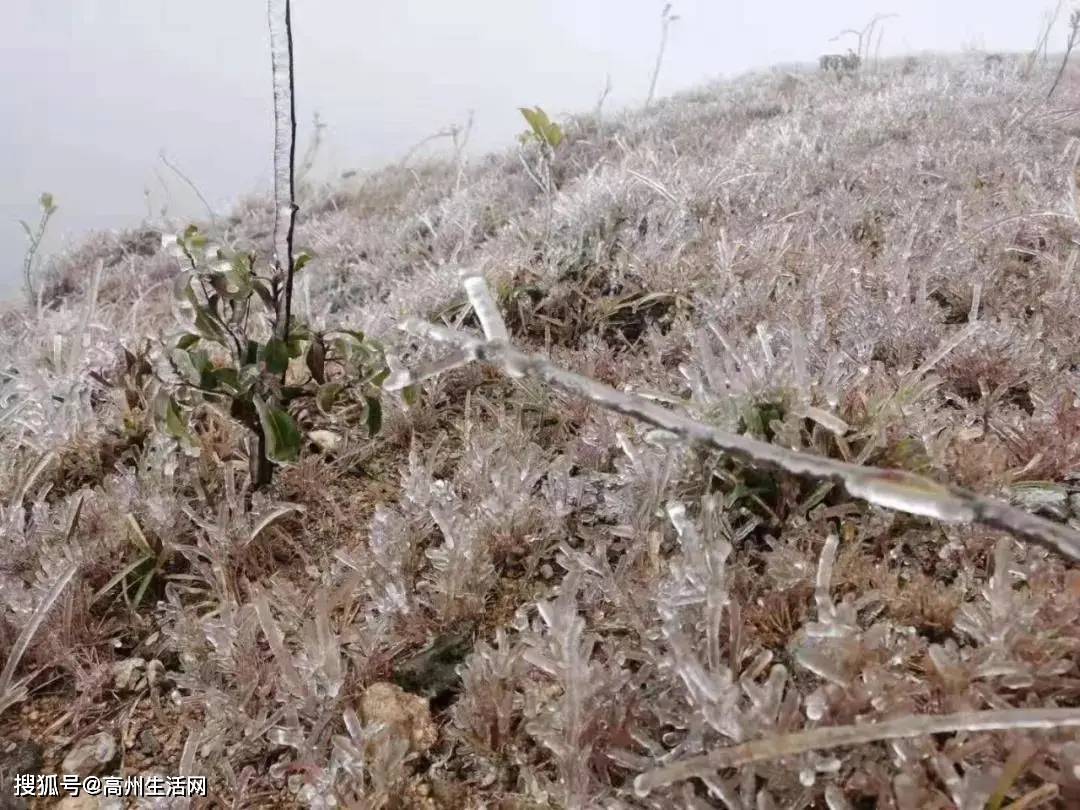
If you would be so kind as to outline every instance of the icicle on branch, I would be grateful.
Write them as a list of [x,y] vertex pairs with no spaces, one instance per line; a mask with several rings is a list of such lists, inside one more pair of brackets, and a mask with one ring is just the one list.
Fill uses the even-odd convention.
[[712,777],[718,770],[742,766],[755,762],[794,756],[811,751],[944,733],[1034,729],[1045,730],[1067,727],[1080,727],[1080,708],[1028,708],[965,712],[947,715],[915,715],[882,721],[840,726],[821,727],[788,734],[758,739],[719,749],[707,754],[691,757],[644,773],[635,778],[634,789],[641,797],[660,787],[695,777]]
[[386,390],[400,390],[437,374],[478,360],[498,366],[510,377],[534,377],[567,394],[586,399],[602,407],[641,420],[689,442],[707,446],[756,466],[782,470],[792,474],[835,482],[851,496],[885,508],[954,523],[980,524],[1009,532],[1073,560],[1080,561],[1080,533],[997,500],[899,470],[863,466],[794,451],[741,435],[723,431],[633,394],[619,391],[589,378],[553,366],[546,358],[517,351],[507,340],[507,329],[484,280],[474,273],[464,273],[465,290],[485,332],[485,339],[415,319],[403,321],[401,328],[412,335],[454,347],[458,354],[416,370],[398,369],[383,383]]
[[296,126],[292,29],[290,0],[268,0],[268,24],[270,29],[275,127],[273,162],[274,172],[274,204],[273,246],[276,270],[277,311],[275,325],[275,336],[287,341],[291,312],[294,268],[293,245],[296,213],[295,194],[295,158]]

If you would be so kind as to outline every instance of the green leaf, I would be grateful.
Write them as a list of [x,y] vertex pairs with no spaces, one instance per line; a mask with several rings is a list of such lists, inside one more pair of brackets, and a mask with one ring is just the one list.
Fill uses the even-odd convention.
[[259,353],[261,349],[261,345],[256,341],[249,339],[246,344],[246,348],[244,360],[244,365],[255,365],[258,361]]
[[239,392],[246,394],[255,384],[261,375],[258,367],[254,364],[246,364],[241,369],[238,375],[237,386]]
[[197,364],[197,360],[190,351],[178,348],[173,350],[169,356],[176,370],[185,381],[192,385],[200,385],[202,377],[200,366]]
[[551,122],[545,129],[545,139],[552,148],[558,147],[564,139],[564,135],[560,125]]
[[187,302],[197,307],[197,303],[190,285],[194,275],[191,270],[186,270],[181,272],[176,278],[173,283],[173,293],[176,300],[181,303]]
[[49,192],[45,192],[40,195],[39,202],[41,207],[46,213],[50,214],[54,212],[57,206],[55,204],[53,195]]
[[535,135],[540,139],[544,139],[544,131],[549,121],[545,112],[538,106],[531,109],[522,107],[518,108]]
[[553,148],[558,147],[565,137],[561,127],[550,120],[546,112],[541,107],[537,106],[533,108],[518,108],[529,125],[532,132],[527,135]]
[[291,416],[282,409],[268,405],[260,396],[255,395],[254,402],[266,442],[266,457],[271,461],[278,463],[289,463],[297,460],[301,445],[301,437],[296,425]]
[[190,441],[190,435],[180,408],[176,400],[165,392],[161,392],[155,403],[155,410],[157,418],[167,434],[181,441]]
[[232,300],[247,298],[252,290],[250,275],[230,269],[223,273],[215,273],[210,280],[215,291],[223,297]]
[[311,341],[306,358],[306,364],[313,378],[316,382],[321,384],[325,382],[325,346],[320,336]]
[[194,324],[203,339],[218,343],[227,346],[227,332],[224,326],[216,316],[206,307],[196,304],[196,312]]
[[390,374],[389,368],[383,367],[375,373],[370,382],[374,385],[380,388]]
[[197,225],[191,224],[185,230],[183,236],[184,245],[190,249],[202,249],[206,247],[208,243],[208,239],[204,234],[200,233]]
[[192,333],[183,333],[178,339],[176,343],[176,348],[178,349],[185,350],[190,348],[201,339],[200,336]]
[[314,258],[312,254],[306,251],[305,251],[298,254],[295,258],[293,264],[293,272],[298,273]]
[[256,279],[252,281],[253,289],[268,309],[274,309],[274,303],[273,294],[270,287],[264,279]]
[[381,403],[379,399],[365,395],[365,399],[367,406],[367,425],[369,432],[369,436],[374,437],[380,431],[382,424],[382,412]]
[[263,352],[263,360],[268,371],[274,374],[283,374],[288,367],[289,361],[289,353],[288,348],[284,342],[277,338],[271,338],[267,343]]
[[334,382],[321,385],[316,394],[315,400],[317,408],[324,414],[329,415],[334,403],[344,388],[343,384],[339,382]]
[[419,401],[420,388],[418,384],[416,385],[410,385],[401,389],[401,395],[406,405],[413,406]]
[[214,383],[213,388],[223,388],[228,392],[232,394],[239,394],[241,390],[240,385],[240,376],[236,369],[230,367],[214,368],[210,373],[211,380]]

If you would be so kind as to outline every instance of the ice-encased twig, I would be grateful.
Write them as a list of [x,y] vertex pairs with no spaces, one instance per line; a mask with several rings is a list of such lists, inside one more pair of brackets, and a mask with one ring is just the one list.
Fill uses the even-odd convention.
[[1066,727],[1080,727],[1080,708],[1027,708],[965,712],[946,715],[917,715],[853,725],[823,727],[758,739],[716,750],[707,754],[688,758],[641,774],[634,781],[635,792],[643,796],[655,789],[694,777],[711,776],[718,770],[742,766],[760,761],[794,756],[811,751],[944,733],[1034,729],[1045,730]]
[[290,0],[268,0],[268,26],[270,30],[275,128],[273,158],[273,192],[274,202],[273,243],[274,259],[282,291],[276,315],[275,330],[276,337],[285,340],[288,336],[293,287],[293,245],[296,215],[295,192],[295,160],[296,126],[294,81],[293,46]]
[[[739,434],[724,431],[668,409],[635,394],[619,391],[582,375],[555,367],[545,357],[523,353],[504,340],[490,337],[507,333],[486,285],[478,276],[470,276],[465,290],[489,332],[487,340],[415,319],[407,319],[400,327],[415,336],[451,345],[461,351],[454,361],[437,364],[442,372],[478,359],[499,366],[511,377],[532,376],[567,394],[587,399],[606,409],[631,416],[676,435],[688,442],[705,445],[758,467],[778,469],[796,475],[836,482],[851,496],[885,508],[953,523],[975,523],[1005,530],[1073,560],[1080,561],[1080,533],[997,500],[937,482],[900,470],[869,467],[790,450]],[[387,390],[399,390],[423,378],[401,369],[383,384]]]

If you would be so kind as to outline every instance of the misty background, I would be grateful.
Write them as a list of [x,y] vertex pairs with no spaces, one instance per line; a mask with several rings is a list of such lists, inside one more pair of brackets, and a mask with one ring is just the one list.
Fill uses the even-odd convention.
[[[89,229],[131,227],[165,212],[178,222],[206,216],[205,206],[159,155],[188,175],[218,214],[239,197],[270,189],[273,115],[265,0],[47,0],[6,0],[0,71],[0,295],[9,296],[20,287],[26,239],[17,219],[37,223],[39,193],[49,190],[59,206],[42,250],[47,253],[70,247]],[[316,111],[326,126],[315,174],[326,179],[400,159],[422,138],[474,114],[470,153],[506,147],[524,126],[517,107],[541,105],[553,116],[592,109],[611,76],[605,111],[644,102],[658,46],[663,1],[643,0],[298,0],[293,3],[299,155],[311,138]],[[856,45],[853,36],[830,42],[842,29],[864,26],[876,12],[900,15],[884,22],[882,54],[979,49],[994,51],[1031,50],[1042,24],[1043,4],[1005,0],[895,0],[878,8],[859,0],[677,0],[657,92],[661,97],[715,78],[781,63],[806,62]],[[433,142],[426,154],[450,149],[447,140]]]

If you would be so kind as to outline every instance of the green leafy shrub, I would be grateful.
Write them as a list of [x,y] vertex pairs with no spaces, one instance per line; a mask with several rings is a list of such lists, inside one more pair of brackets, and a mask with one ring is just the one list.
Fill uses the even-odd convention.
[[[381,428],[381,384],[388,373],[381,345],[357,330],[314,331],[294,318],[282,339],[276,325],[283,288],[272,267],[261,268],[255,253],[234,253],[212,246],[194,224],[173,240],[167,239],[186,265],[174,282],[174,293],[187,323],[182,330],[164,341],[163,351],[171,373],[169,384],[159,392],[154,404],[157,424],[183,446],[194,448],[189,414],[200,401],[217,405],[250,430],[258,443],[251,460],[253,480],[260,487],[270,482],[273,465],[297,461],[306,431],[319,419],[363,421],[372,436]],[[293,273],[300,272],[312,256],[302,252],[293,263]]]

